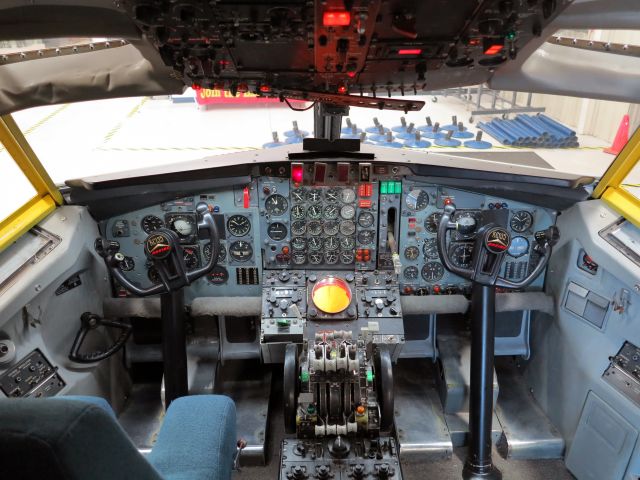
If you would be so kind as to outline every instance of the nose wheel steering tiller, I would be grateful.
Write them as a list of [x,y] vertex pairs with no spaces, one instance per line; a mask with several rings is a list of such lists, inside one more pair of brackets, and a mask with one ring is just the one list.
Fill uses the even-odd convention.
[[212,251],[207,263],[199,268],[188,271],[185,265],[183,251],[178,235],[172,230],[161,228],[148,235],[144,242],[144,253],[158,271],[161,283],[148,288],[143,288],[132,283],[123,273],[122,264],[126,258],[118,250],[118,244],[98,237],[95,243],[96,252],[102,256],[113,277],[126,289],[135,295],[141,297],[160,294],[161,302],[162,335],[165,391],[165,403],[167,407],[175,399],[188,393],[186,349],[186,335],[184,321],[184,295],[183,288],[210,272],[216,266],[219,250],[219,234],[213,217],[206,203],[202,202],[196,206],[197,218],[198,239],[209,239]]
[[455,265],[449,256],[446,243],[448,231],[458,229],[458,224],[452,221],[456,210],[455,205],[449,204],[444,206],[444,212],[438,227],[438,252],[445,267],[450,271],[462,277],[472,281],[471,314],[472,334],[469,416],[470,443],[462,477],[466,480],[484,479],[497,480],[502,478],[501,472],[493,465],[491,454],[491,432],[493,412],[493,384],[495,329],[495,287],[512,289],[526,287],[544,270],[548,262],[553,246],[559,238],[558,228],[553,226],[546,230],[535,233],[535,243],[534,248],[540,256],[538,263],[527,277],[517,282],[499,276],[503,259],[510,245],[511,239],[506,227],[495,223],[486,223],[477,233],[471,266],[466,268]]

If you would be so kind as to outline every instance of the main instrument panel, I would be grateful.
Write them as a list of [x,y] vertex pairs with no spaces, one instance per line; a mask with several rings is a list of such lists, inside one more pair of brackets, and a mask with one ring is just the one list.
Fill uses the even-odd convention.
[[[555,211],[428,182],[401,165],[348,162],[309,162],[256,167],[249,183],[175,199],[109,219],[103,225],[105,236],[120,244],[120,250],[125,256],[122,268],[129,279],[143,287],[159,282],[158,274],[143,255],[143,242],[147,235],[159,228],[166,227],[177,233],[183,247],[185,263],[188,269],[197,268],[211,256],[211,245],[197,236],[195,205],[206,201],[218,227],[221,245],[217,267],[206,277],[195,282],[186,289],[186,297],[260,295],[263,271],[273,270],[328,271],[359,271],[396,270],[402,295],[469,293],[470,283],[444,269],[436,245],[438,223],[445,204],[452,201],[457,207],[455,221],[459,227],[448,238],[448,248],[454,263],[464,267],[471,262],[475,233],[485,218],[508,226],[513,240],[502,273],[508,279],[519,280],[532,270],[538,259],[533,249],[535,232],[547,228],[555,222]],[[539,277],[533,284],[533,288],[542,286],[543,278]]]

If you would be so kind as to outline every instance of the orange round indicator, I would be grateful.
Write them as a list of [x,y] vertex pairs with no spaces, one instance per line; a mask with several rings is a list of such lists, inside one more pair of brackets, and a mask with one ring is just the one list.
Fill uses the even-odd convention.
[[341,312],[347,308],[350,304],[352,299],[352,294],[348,284],[343,279],[335,277],[327,277],[322,279],[313,287],[311,296],[314,304],[318,309],[326,313],[333,314]]

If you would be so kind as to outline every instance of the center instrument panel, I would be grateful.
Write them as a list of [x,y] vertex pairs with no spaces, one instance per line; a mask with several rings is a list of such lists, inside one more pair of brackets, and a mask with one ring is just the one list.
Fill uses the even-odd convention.
[[[181,239],[187,268],[196,268],[206,260],[211,251],[210,244],[197,238],[195,205],[205,201],[213,213],[220,235],[221,247],[218,264],[214,271],[186,288],[186,300],[207,296],[260,296],[263,270],[369,271],[397,269],[400,294],[407,295],[470,293],[469,282],[447,271],[440,261],[436,247],[437,225],[446,202],[453,202],[457,207],[456,220],[461,227],[449,237],[448,247],[456,264],[466,266],[471,260],[475,232],[485,216],[509,226],[512,242],[501,274],[509,279],[519,280],[536,265],[537,258],[533,251],[534,233],[555,223],[555,211],[526,204],[426,182],[402,165],[347,162],[307,162],[256,166],[250,183],[176,199],[111,218],[102,225],[104,235],[110,240],[118,242],[126,258],[122,265],[125,275],[132,281],[145,288],[159,281],[158,274],[145,258],[142,244],[148,234],[161,227],[173,229]],[[396,245],[400,265],[394,263],[391,245]],[[541,275],[530,288],[540,288],[544,280]],[[122,288],[116,294],[128,295]]]

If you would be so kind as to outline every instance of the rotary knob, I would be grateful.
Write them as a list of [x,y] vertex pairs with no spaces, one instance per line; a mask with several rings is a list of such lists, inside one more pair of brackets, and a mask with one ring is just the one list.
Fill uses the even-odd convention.
[[290,278],[291,277],[289,272],[285,270],[284,270],[280,272],[278,276],[279,280],[284,283],[288,282]]

